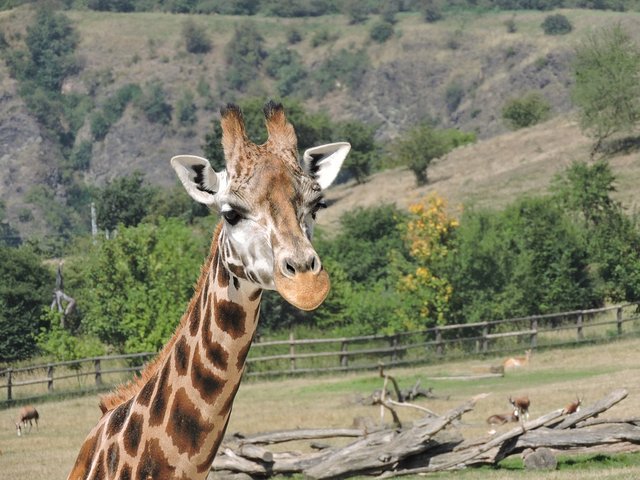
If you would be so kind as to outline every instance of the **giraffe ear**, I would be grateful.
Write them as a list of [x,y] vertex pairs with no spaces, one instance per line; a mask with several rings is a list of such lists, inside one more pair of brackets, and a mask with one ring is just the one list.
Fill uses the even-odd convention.
[[333,182],[337,176],[344,161],[351,148],[350,144],[346,142],[338,142],[315,147],[309,149],[305,151],[303,157],[304,167],[307,172],[317,180],[323,190],[329,187]]
[[197,156],[187,155],[180,155],[171,158],[171,164],[185,188],[191,197],[197,201],[204,204],[209,205],[213,204],[215,200],[215,194],[219,188],[220,174],[216,173],[210,165],[208,160]]

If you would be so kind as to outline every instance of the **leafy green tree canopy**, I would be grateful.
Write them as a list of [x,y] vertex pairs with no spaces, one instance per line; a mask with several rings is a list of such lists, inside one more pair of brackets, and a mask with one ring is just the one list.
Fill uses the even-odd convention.
[[139,172],[135,172],[129,176],[120,177],[107,184],[98,194],[97,209],[97,220],[99,227],[114,230],[118,224],[122,224],[126,227],[138,225],[147,214],[153,191],[145,184],[143,174]]
[[574,66],[575,82],[572,94],[574,102],[580,111],[579,117],[581,129],[596,140],[596,148],[605,139],[616,133],[630,132],[640,121],[640,47],[619,24],[590,33],[577,49]]
[[458,146],[473,142],[477,139],[473,133],[467,133],[452,129],[439,130],[425,123],[411,129],[394,142],[391,148],[392,162],[394,164],[407,166],[414,174],[418,185],[424,185],[428,182],[427,170],[432,161],[443,156]]
[[44,307],[50,304],[52,291],[55,284],[52,273],[42,265],[42,260],[27,247],[11,248],[0,246],[0,314],[0,362],[8,362],[31,357],[37,351],[36,336],[40,332],[41,323],[40,316]]

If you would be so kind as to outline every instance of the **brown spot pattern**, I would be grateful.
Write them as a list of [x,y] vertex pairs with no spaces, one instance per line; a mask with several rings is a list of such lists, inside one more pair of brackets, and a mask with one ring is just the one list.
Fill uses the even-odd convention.
[[69,478],[78,479],[85,479],[89,476],[89,471],[98,443],[98,441],[102,434],[103,427],[100,427],[94,436],[87,438],[81,448],[71,473],[70,473]]
[[102,480],[105,478],[104,451],[100,451],[95,466],[94,475],[90,478],[93,480]]
[[136,401],[139,405],[144,406],[149,406],[154,389],[156,384],[157,378],[157,373],[150,378],[140,391],[137,396],[137,400]]
[[253,301],[257,300],[262,292],[262,290],[260,289],[256,289],[256,291],[252,292],[249,296],[249,300],[253,302]]
[[207,403],[213,403],[220,393],[224,385],[224,381],[219,377],[207,369],[201,360],[198,350],[195,350],[192,360],[191,378],[193,386]]
[[220,287],[224,288],[228,287],[229,283],[230,276],[226,268],[220,263],[218,263],[217,266],[217,282]]
[[137,452],[141,438],[143,417],[141,414],[133,412],[130,416],[128,423],[123,435],[123,444],[127,453],[131,456],[135,456]]
[[180,388],[176,392],[170,412],[170,420],[167,427],[167,433],[180,453],[187,453],[190,458],[199,451],[199,448],[205,440],[208,433],[213,429],[214,425],[204,420],[198,409],[189,398],[184,388]]
[[117,443],[113,442],[109,447],[107,454],[107,468],[108,476],[110,477],[114,476],[117,470],[119,463],[119,447]]
[[202,463],[197,466],[197,472],[202,473],[208,470],[213,462],[219,446],[226,431],[230,416],[228,416],[225,425],[222,430],[219,431],[216,437],[216,439],[207,457]]
[[168,382],[169,373],[171,366],[171,357],[168,357],[166,363],[163,368],[158,381],[158,386],[156,390],[155,395],[151,403],[150,409],[149,424],[153,426],[160,425],[163,421],[167,407],[168,400],[171,394],[172,389]]
[[196,335],[198,330],[200,318],[202,295],[200,295],[197,300],[192,311],[191,311],[189,319],[189,330],[191,335],[194,336]]
[[238,339],[246,333],[245,327],[246,315],[244,308],[240,305],[223,299],[217,299],[214,306],[215,312],[215,319],[219,328],[229,334],[234,339]]
[[143,453],[140,458],[141,460],[135,475],[136,480],[146,480],[151,479],[156,480],[173,478],[175,471],[175,467],[169,465],[169,461],[160,447],[158,439],[151,439],[146,442]]
[[244,268],[242,265],[229,264],[228,267],[230,272],[237,277],[244,279],[247,279]]
[[221,412],[229,412],[233,406],[233,402],[234,400],[240,385],[239,381],[234,387],[228,398],[226,399],[225,403],[222,408]]
[[121,431],[129,415],[130,409],[133,402],[133,398],[128,401],[120,405],[112,411],[108,422],[106,428],[107,437],[109,438]]
[[251,346],[251,342],[249,342],[238,351],[238,355],[236,363],[236,370],[241,371],[245,363],[246,359],[247,356]]
[[128,465],[124,465],[122,469],[118,480],[131,480],[131,474],[132,470],[130,466]]
[[181,336],[179,340],[176,343],[174,353],[176,366],[175,364],[176,372],[180,375],[186,375],[188,368],[188,361],[190,354],[190,348],[184,336]]
[[228,366],[228,359],[229,355],[228,353],[221,344],[214,340],[212,331],[211,330],[211,316],[209,315],[203,319],[202,338],[202,342],[207,358],[213,365],[222,370],[226,370]]

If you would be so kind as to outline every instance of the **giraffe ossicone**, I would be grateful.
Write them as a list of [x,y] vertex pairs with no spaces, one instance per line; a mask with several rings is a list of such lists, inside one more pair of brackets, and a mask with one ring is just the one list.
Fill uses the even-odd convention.
[[314,310],[325,300],[330,288],[329,277],[311,243],[316,214],[325,205],[322,192],[333,183],[350,149],[349,143],[341,142],[309,148],[298,161],[297,140],[293,126],[287,120],[282,105],[269,101],[264,108],[268,138],[264,144],[256,145],[247,138],[241,109],[231,103],[221,110],[222,142],[226,164],[224,171],[216,172],[207,159],[189,154],[172,157],[171,164],[191,198],[217,210],[222,218],[215,230],[209,255],[204,264],[191,301],[173,336],[139,377],[103,397],[100,404],[103,415],[83,444],[69,479],[205,479],[225,431],[234,398],[239,386],[245,362],[257,325],[261,292],[266,289],[276,290],[291,304],[303,310]]

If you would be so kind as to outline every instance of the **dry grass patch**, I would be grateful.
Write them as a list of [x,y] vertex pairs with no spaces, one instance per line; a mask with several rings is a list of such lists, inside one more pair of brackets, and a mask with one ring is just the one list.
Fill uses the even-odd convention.
[[[444,363],[390,371],[406,389],[420,379],[423,387],[432,387],[439,398],[416,402],[439,413],[452,408],[481,392],[492,393],[489,397],[479,402],[474,411],[464,416],[461,427],[466,438],[485,435],[488,429],[485,420],[490,414],[509,411],[508,396],[527,394],[531,399],[531,416],[535,417],[562,406],[579,394],[588,405],[616,388],[625,387],[629,392],[628,398],[605,414],[609,417],[640,416],[640,339],[579,348],[534,352],[529,368],[507,373],[505,377],[470,381],[435,379],[443,376],[466,375],[483,370],[504,360],[497,357]],[[355,417],[368,417],[375,422],[379,422],[379,407],[361,405],[359,400],[383,384],[376,371],[345,375],[286,379],[278,381],[245,381],[240,388],[227,433],[240,432],[247,435],[261,432],[302,427],[343,427],[351,425]],[[0,450],[0,468],[3,478],[31,480],[65,478],[87,433],[100,417],[96,395],[36,405],[41,415],[40,429],[20,438],[15,435],[13,420],[18,408],[0,411]],[[554,479],[593,478],[590,472],[580,470],[578,475],[572,472],[555,472],[542,475],[517,472],[518,478]],[[639,466],[598,470],[598,478],[638,478]],[[512,479],[514,472],[482,470],[481,478]],[[446,474],[435,478],[473,478],[481,472]],[[406,408],[398,413],[406,423],[420,415]],[[389,423],[390,417],[385,414],[384,421]],[[302,449],[306,445],[294,445]]]

